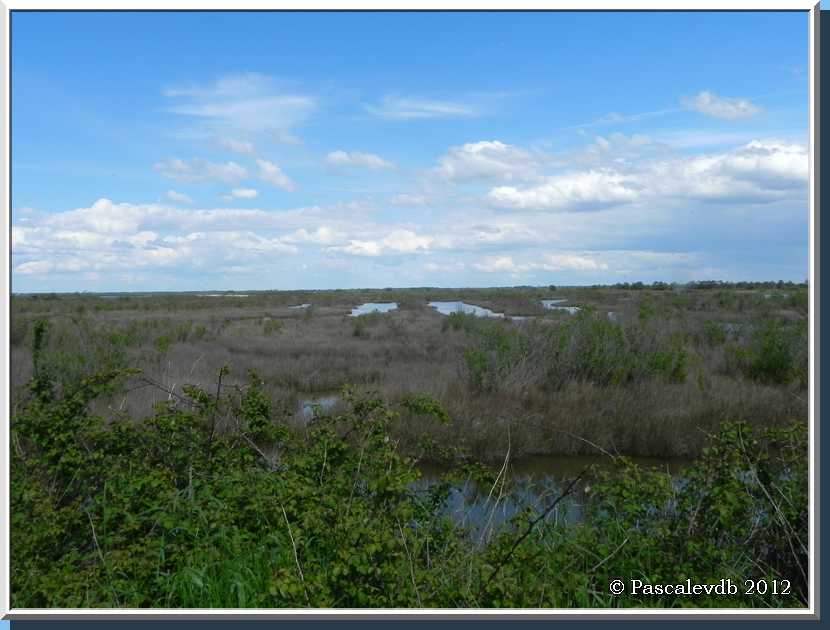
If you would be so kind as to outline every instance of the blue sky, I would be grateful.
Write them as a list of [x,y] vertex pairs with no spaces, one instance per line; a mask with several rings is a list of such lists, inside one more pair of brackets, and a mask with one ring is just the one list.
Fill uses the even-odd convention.
[[19,13],[12,20],[12,282],[14,291],[93,291],[534,285],[649,281],[805,279],[808,266],[807,140],[808,136],[807,13]]

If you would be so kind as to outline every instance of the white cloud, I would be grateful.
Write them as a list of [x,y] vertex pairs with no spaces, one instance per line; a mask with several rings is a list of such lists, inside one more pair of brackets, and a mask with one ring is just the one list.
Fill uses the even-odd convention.
[[297,246],[285,237],[286,225],[280,226],[280,222],[312,221],[313,209],[288,211],[287,216],[275,217],[261,210],[192,210],[154,204],[137,205],[101,199],[90,207],[44,215],[35,226],[14,226],[12,232],[15,273],[28,276],[72,272],[97,272],[108,273],[142,269],[164,269],[173,265],[182,270],[214,269],[226,263],[272,263],[276,256],[290,256],[298,252]]
[[366,107],[367,111],[373,115],[382,118],[396,120],[404,120],[459,117],[474,117],[479,115],[479,109],[468,104],[458,102],[389,96],[382,99],[379,104]]
[[536,179],[542,156],[533,154],[523,149],[497,141],[482,141],[452,147],[438,161],[438,165],[433,172],[445,180],[460,181],[480,179],[492,179],[508,181]]
[[610,171],[596,171],[592,170],[550,177],[540,185],[521,189],[516,187],[504,186],[493,188],[487,195],[488,200],[495,206],[514,209],[547,210],[569,210],[590,209],[634,201],[641,195],[636,182],[624,175]]
[[425,195],[419,195],[402,193],[392,197],[390,201],[393,205],[406,206],[413,205],[424,205],[429,203],[429,198]]
[[291,243],[311,243],[329,245],[341,239],[341,235],[335,230],[328,226],[323,225],[315,230],[310,231],[304,228],[301,228],[286,236],[284,240]]
[[225,149],[233,152],[245,155],[254,155],[257,153],[253,142],[247,140],[243,140],[221,137],[217,139],[219,146]]
[[267,160],[257,158],[256,162],[259,168],[259,178],[285,191],[294,191],[297,187],[292,180],[282,171],[280,167]]
[[635,122],[647,119],[659,117],[676,112],[681,110],[675,108],[669,108],[665,109],[631,114],[621,114],[617,112],[611,112],[606,115],[592,121],[566,127],[566,129],[581,129],[591,127],[607,125],[616,125],[631,122]]
[[219,195],[219,198],[226,202],[232,202],[238,199],[252,199],[257,197],[258,191],[254,189],[248,189],[239,188],[231,190],[231,192]]
[[738,150],[724,156],[720,168],[726,173],[739,177],[748,177],[772,183],[779,182],[806,183],[808,179],[808,159],[807,146],[775,140],[758,141],[754,140]]
[[761,111],[760,108],[747,99],[721,97],[709,91],[703,91],[692,97],[684,97],[681,102],[688,109],[707,115],[718,118],[730,120],[746,118],[753,116]]
[[337,150],[328,154],[325,159],[326,163],[330,166],[335,168],[352,167],[359,167],[371,170],[390,170],[395,168],[392,163],[375,154],[359,152],[346,152],[342,150]]
[[587,271],[608,270],[608,264],[594,257],[570,253],[558,253],[556,254],[546,254],[543,258],[540,268],[547,271],[562,271],[566,270],[583,271]]
[[486,257],[482,262],[473,263],[473,267],[478,270],[490,273],[500,273],[504,272],[513,274],[526,272],[531,268],[529,264],[522,265],[516,264],[511,256],[504,255],[502,256],[496,256]]
[[182,204],[189,204],[193,203],[193,199],[187,195],[183,193],[178,192],[174,190],[169,190],[165,193],[165,197],[169,200],[175,203]]
[[381,239],[375,240],[361,240],[355,239],[351,240],[344,246],[331,249],[358,256],[379,256],[383,254],[409,254],[428,251],[436,239],[431,236],[419,235],[410,229],[396,229]]
[[227,183],[233,183],[248,177],[247,169],[235,162],[231,161],[224,163],[215,163],[199,158],[194,159],[189,162],[178,158],[174,158],[154,164],[153,168],[167,178],[185,182],[202,182],[219,181]]
[[487,257],[480,262],[472,264],[476,269],[489,273],[508,273],[514,275],[518,275],[536,271],[591,271],[608,270],[608,264],[594,256],[571,253],[554,253],[543,255],[541,261],[532,261],[521,263],[516,263],[511,255],[500,255]]
[[51,262],[43,260],[36,260],[23,263],[14,268],[15,272],[22,275],[37,275],[49,273],[53,269],[53,265]]
[[465,263],[458,261],[445,261],[443,262],[429,261],[424,264],[424,270],[431,272],[439,272],[443,273],[464,271],[467,266]]
[[256,73],[223,76],[210,85],[202,86],[195,85],[166,89],[163,95],[181,102],[168,108],[170,112],[199,119],[221,128],[252,131],[272,131],[285,132],[304,122],[317,106],[316,99],[308,95],[290,92],[281,86],[272,78]]
[[801,193],[806,193],[806,184],[808,176],[808,155],[805,145],[771,140],[751,142],[737,149],[725,153],[705,155],[659,162],[649,165],[641,176],[642,181],[651,195],[688,199],[733,202],[766,202],[779,200]]
[[599,210],[622,204],[638,202],[657,202],[661,200],[763,203],[793,197],[804,192],[808,171],[808,156],[805,145],[778,140],[756,140],[732,151],[687,157],[657,152],[651,157],[645,154],[634,160],[626,157],[626,152],[635,150],[638,143],[645,147],[649,146],[645,140],[632,143],[631,139],[626,140],[627,146],[622,152],[614,147],[619,145],[620,138],[609,140],[599,137],[595,145],[592,159],[597,167],[586,170],[548,176],[539,183],[529,186],[496,186],[487,193],[486,200],[495,207],[516,210],[539,211],[572,211]]

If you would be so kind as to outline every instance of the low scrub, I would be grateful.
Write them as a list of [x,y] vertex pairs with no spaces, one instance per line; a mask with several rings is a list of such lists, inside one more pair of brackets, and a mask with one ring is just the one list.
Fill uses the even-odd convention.
[[621,324],[610,321],[591,308],[585,308],[579,313],[555,326],[533,323],[521,327],[500,321],[473,322],[460,315],[449,327],[466,330],[473,340],[465,355],[470,383],[477,388],[491,390],[511,385],[517,381],[517,375],[521,375],[528,384],[542,384],[557,390],[570,381],[587,382],[601,386],[630,384],[652,378],[660,378],[673,383],[685,382],[690,358],[683,335],[660,325],[650,312],[641,313],[641,317],[631,323]]

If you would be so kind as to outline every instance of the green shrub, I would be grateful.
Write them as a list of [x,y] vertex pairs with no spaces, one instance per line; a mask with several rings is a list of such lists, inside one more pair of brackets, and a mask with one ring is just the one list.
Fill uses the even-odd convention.
[[742,341],[733,343],[727,347],[729,363],[732,369],[743,373],[748,377],[765,383],[786,384],[795,381],[805,388],[808,381],[807,321],[789,322],[771,318],[758,323]]
[[263,331],[264,335],[269,336],[274,332],[280,332],[283,327],[283,322],[277,319],[265,318],[263,321]]
[[727,342],[727,331],[724,325],[720,322],[708,320],[703,323],[702,335],[706,344],[712,347],[722,346]]

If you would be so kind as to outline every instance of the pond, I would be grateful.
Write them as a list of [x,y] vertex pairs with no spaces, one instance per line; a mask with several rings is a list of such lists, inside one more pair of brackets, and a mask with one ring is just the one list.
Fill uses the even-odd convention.
[[308,398],[300,399],[298,407],[298,412],[305,422],[311,419],[316,415],[329,413],[341,400],[341,396],[337,393],[332,393]]
[[[565,489],[572,480],[590,465],[606,470],[613,469],[613,463],[609,457],[601,455],[552,455],[548,456],[531,456],[509,464],[506,479],[515,486],[512,492],[501,494],[501,479],[494,486],[480,487],[474,480],[452,485],[443,511],[458,524],[467,528],[471,535],[480,537],[489,536],[503,527],[515,516],[529,507],[536,514],[541,514]],[[584,520],[584,506],[588,496],[584,492],[586,485],[590,487],[591,479],[578,483],[578,490],[560,502],[548,516],[546,522],[576,523]],[[637,465],[666,471],[676,477],[690,462],[683,459],[631,458]],[[422,475],[415,487],[424,491],[439,481],[448,468],[423,462],[417,465]]]
[[470,304],[460,301],[434,301],[427,304],[443,315],[449,315],[458,312],[475,315],[481,317],[488,317],[505,318],[505,313],[498,313],[486,308]]
[[385,313],[397,309],[399,305],[395,302],[388,303],[365,303],[352,309],[350,316],[354,317],[363,315],[374,312],[378,312]]
[[545,309],[554,310],[561,310],[566,311],[570,314],[576,314],[580,309],[580,307],[574,306],[564,306],[558,305],[568,300],[565,299],[546,299],[540,301]]

